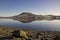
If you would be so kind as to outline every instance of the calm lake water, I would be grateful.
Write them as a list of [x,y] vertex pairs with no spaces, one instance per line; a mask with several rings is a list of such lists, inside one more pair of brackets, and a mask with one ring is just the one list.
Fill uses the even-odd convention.
[[17,28],[23,28],[31,30],[38,30],[51,31],[60,31],[60,20],[56,20],[48,21],[47,20],[35,21],[28,23],[23,23],[17,20],[9,19],[0,19],[0,25],[5,26]]

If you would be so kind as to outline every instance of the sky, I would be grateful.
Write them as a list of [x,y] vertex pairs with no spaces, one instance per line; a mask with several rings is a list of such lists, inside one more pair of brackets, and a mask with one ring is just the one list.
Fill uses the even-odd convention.
[[30,12],[37,15],[60,15],[60,0],[0,0],[0,16],[12,16],[20,14],[23,12]]

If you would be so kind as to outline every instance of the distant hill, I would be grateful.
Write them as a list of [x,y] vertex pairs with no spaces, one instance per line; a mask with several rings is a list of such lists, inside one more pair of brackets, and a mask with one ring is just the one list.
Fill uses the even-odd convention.
[[13,15],[13,19],[18,20],[22,22],[30,22],[35,20],[35,16],[37,16],[31,13],[25,12],[22,13],[18,15],[14,16]]
[[28,17],[30,18],[36,16],[34,14],[26,12],[22,12],[24,13],[18,14],[20,15],[12,16],[17,19],[16,17],[20,18],[23,17],[21,18],[25,17],[29,18]]

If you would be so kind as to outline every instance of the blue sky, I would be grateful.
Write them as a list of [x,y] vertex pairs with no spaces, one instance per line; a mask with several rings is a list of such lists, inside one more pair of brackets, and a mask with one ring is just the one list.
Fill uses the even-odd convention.
[[56,15],[60,15],[60,0],[0,0],[0,16],[10,16],[17,15],[23,12],[30,12],[34,14],[41,15],[39,14],[43,15],[42,14],[46,15],[44,14],[48,15],[46,14]]

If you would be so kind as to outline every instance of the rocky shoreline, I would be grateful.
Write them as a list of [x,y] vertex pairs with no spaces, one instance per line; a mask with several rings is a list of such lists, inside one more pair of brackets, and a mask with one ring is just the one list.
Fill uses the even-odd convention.
[[[17,29],[17,28],[4,27],[4,26],[0,26],[0,40],[60,40],[60,31],[33,31],[33,30]],[[22,31],[23,30],[23,32]],[[20,32],[21,31],[21,32]],[[20,33],[20,34],[19,34]]]

